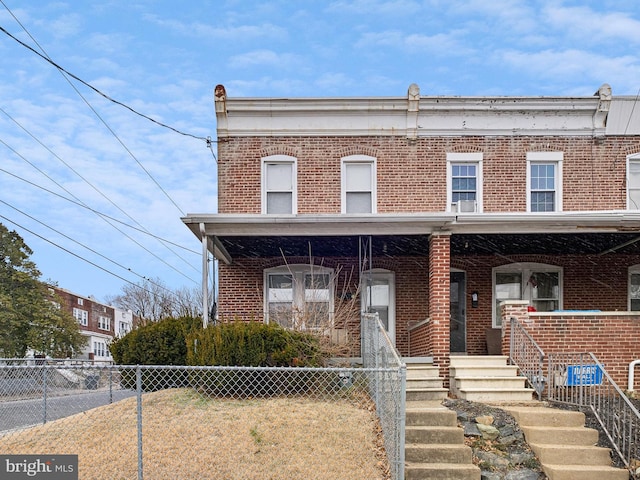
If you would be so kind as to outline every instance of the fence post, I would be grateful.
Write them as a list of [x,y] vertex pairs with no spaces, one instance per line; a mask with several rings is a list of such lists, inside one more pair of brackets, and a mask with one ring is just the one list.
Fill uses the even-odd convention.
[[399,422],[398,435],[399,437],[398,441],[399,451],[397,457],[398,457],[397,468],[398,469],[396,479],[404,479],[405,452],[406,422],[406,383],[407,371],[406,364],[403,363],[400,368],[400,399],[399,416],[398,420]]
[[113,387],[112,383],[113,377],[113,366],[109,366],[109,403],[112,404],[113,402]]
[[46,365],[42,365],[43,391],[43,423],[44,425],[47,421],[47,369]]
[[142,430],[142,378],[140,365],[136,365],[136,385],[137,407],[137,419],[138,451],[138,480],[143,480],[143,452],[142,443],[143,439]]

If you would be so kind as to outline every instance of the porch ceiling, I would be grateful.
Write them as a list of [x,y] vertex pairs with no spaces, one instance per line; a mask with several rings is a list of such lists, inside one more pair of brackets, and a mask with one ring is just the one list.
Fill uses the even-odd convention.
[[[480,255],[503,255],[536,254],[556,255],[569,254],[604,254],[609,253],[640,254],[640,232],[632,233],[591,233],[559,234],[554,233],[542,234],[452,234],[451,239],[451,256]],[[234,236],[218,237],[218,241],[223,245],[231,258],[287,257],[312,255],[318,257],[358,257],[359,243],[360,236],[349,236]],[[393,256],[428,256],[429,248],[429,235],[381,235],[371,237],[372,256],[376,257]]]

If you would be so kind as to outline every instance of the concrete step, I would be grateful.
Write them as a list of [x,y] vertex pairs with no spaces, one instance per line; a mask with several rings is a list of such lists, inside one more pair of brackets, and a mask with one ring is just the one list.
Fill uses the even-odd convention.
[[566,465],[570,464],[589,465],[602,465],[606,466],[610,464],[611,460],[610,449],[594,446],[588,446],[557,444],[535,444],[530,444],[531,448],[538,457],[541,463],[547,464]]
[[550,480],[629,480],[629,471],[608,466],[580,465],[572,465],[543,465],[543,469]]
[[567,427],[529,426],[520,424],[522,430],[528,443],[531,444],[555,444],[593,446],[598,442],[598,430],[582,427]]
[[406,417],[405,424],[408,425],[441,426],[450,427],[457,427],[457,417],[455,412],[444,407],[438,408],[434,408],[427,406],[421,406],[420,402],[416,403],[407,402],[406,411]]
[[456,376],[454,380],[456,385],[455,388],[458,390],[486,388],[497,389],[497,388],[512,389],[525,388],[527,377],[511,376],[480,376],[464,377]]
[[467,366],[507,366],[508,356],[491,355],[471,356],[464,356],[450,355],[450,367]]
[[406,395],[406,401],[421,401],[442,400],[446,398],[448,394],[448,390],[444,388],[429,388],[411,389],[407,388]]
[[431,365],[413,364],[407,364],[407,379],[439,378],[439,374],[440,370],[439,367]]
[[494,389],[486,388],[479,388],[473,389],[467,388],[458,392],[459,398],[471,401],[495,403],[504,402],[509,402],[532,401],[534,390],[529,388],[507,389],[498,388]]
[[443,388],[443,380],[438,377],[433,377],[431,378],[413,379],[407,378],[406,383],[408,389],[436,388]]
[[464,441],[464,430],[458,427],[436,426],[406,426],[405,431],[405,438],[406,444],[454,444],[463,445]]
[[612,468],[609,449],[595,446],[598,441],[598,430],[585,428],[585,415],[580,412],[543,407],[514,406],[505,408],[517,421],[527,441],[540,460],[543,470],[550,480],[629,480],[628,470]]
[[405,469],[405,480],[480,480],[481,476],[480,468],[472,464],[458,464],[436,463],[411,463],[407,462]]
[[545,406],[531,407],[514,406],[506,408],[509,412],[519,424],[528,425],[558,427],[584,427],[585,423],[585,417],[584,413],[577,411],[570,411],[544,407]]
[[468,464],[472,463],[472,452],[471,448],[461,443],[462,444],[441,444],[437,445],[431,444],[408,444],[405,449],[405,461],[416,463],[439,463],[462,464]]
[[454,377],[458,376],[462,377],[485,376],[518,376],[518,367],[514,365],[460,365],[458,366],[451,366],[449,369],[450,373],[450,377]]

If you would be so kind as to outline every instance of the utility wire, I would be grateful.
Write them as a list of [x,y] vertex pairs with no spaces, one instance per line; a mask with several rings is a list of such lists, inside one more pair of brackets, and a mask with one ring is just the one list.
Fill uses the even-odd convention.
[[59,198],[82,208],[89,210],[95,214],[132,229],[140,233],[151,236],[153,238],[161,242],[169,244],[197,255],[201,255],[201,252],[190,249],[179,244],[163,238],[151,233],[146,230],[136,227],[92,208],[82,203],[62,195],[39,185],[2,168],[0,168],[0,171],[34,187],[44,191]]
[[[183,273],[151,251],[116,226],[110,223],[107,219],[100,217],[119,232],[124,235],[137,245],[157,259],[193,283],[198,283]],[[75,199],[81,203],[81,200],[52,178],[45,172],[31,162],[1,139],[0,142],[20,158],[30,165],[39,172],[50,180],[60,188],[70,195]]]
[[[149,233],[146,228],[142,225],[107,196],[76,170],[53,151],[39,139],[22,125],[1,107],[0,106],[0,111],[39,144],[88,185],[106,200],[141,228]],[[197,271],[198,270],[186,260],[166,245],[164,245],[168,250],[179,258],[193,269]]]
[[42,54],[10,33],[0,25],[0,30],[15,41],[53,66],[61,72],[76,80],[106,99],[113,103],[125,108],[135,114],[160,126],[173,131],[181,135],[204,141],[208,147],[213,143],[216,142],[209,137],[204,137],[184,132],[178,129],[157,120],[140,112],[128,105],[111,97],[74,74],[70,72],[52,60],[46,53],[42,47],[31,35],[17,18],[6,5],[4,1],[0,0],[0,2],[9,12],[16,21],[33,41],[45,53]]
[[[135,287],[143,290],[148,293],[153,294],[153,292],[146,289],[142,286],[131,281],[97,264],[67,249],[23,226],[5,216],[0,213],[0,218],[35,236],[36,237],[91,265]],[[155,283],[146,277],[142,277],[143,279],[156,286],[163,289],[171,294],[172,296],[177,297],[177,294],[163,286]],[[172,305],[180,307],[180,302],[172,301]]]
[[[89,102],[69,79],[69,77],[73,78],[109,100],[117,103],[139,114],[138,112],[125,105],[110,98],[97,89],[78,77],[72,74],[56,63],[54,63],[44,49],[17,18],[6,5],[3,0],[0,1],[5,7],[25,32],[34,42],[43,53],[37,51],[8,32],[7,30],[0,26],[0,30],[19,43],[55,67],[69,84],[107,129],[121,145],[130,156],[156,185],[177,209],[182,215],[186,215],[180,207],[137,158],[118,136],[115,132],[106,122]],[[205,137],[194,137],[203,139],[209,142]]]

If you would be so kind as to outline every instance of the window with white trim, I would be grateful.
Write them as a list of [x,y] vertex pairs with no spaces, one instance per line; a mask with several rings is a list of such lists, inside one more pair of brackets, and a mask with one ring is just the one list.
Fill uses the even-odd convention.
[[627,210],[640,210],[640,153],[632,156],[627,156]]
[[81,298],[77,298],[77,303],[78,305],[82,305],[84,304],[84,300]]
[[76,308],[73,308],[72,313],[73,317],[77,320],[79,324],[83,326],[87,326],[88,324],[88,311]]
[[341,159],[342,163],[341,170],[342,183],[341,194],[341,209],[342,213],[352,214],[373,213],[377,213],[376,164],[376,158],[365,155],[351,155]]
[[527,152],[527,212],[557,212],[562,211],[562,170],[563,152]]
[[324,267],[307,265],[288,265],[265,270],[264,274],[265,290],[265,316],[268,322],[275,322],[286,328],[297,330],[319,329],[328,328],[332,325],[333,305],[333,270]]
[[482,153],[476,152],[469,153],[447,153],[447,211],[451,211],[464,213],[465,212],[469,213],[482,211]]
[[275,155],[262,158],[262,214],[293,214],[297,213],[297,165],[295,157],[284,155]]
[[104,330],[110,330],[110,325],[111,319],[108,317],[103,316],[99,316],[98,321],[98,328]]
[[109,352],[106,343],[102,341],[94,341],[94,345],[93,352],[96,357],[105,357],[109,356]]
[[628,307],[629,311],[640,311],[640,265],[635,265],[630,267],[629,266],[628,277]]
[[554,311],[562,308],[562,268],[557,266],[537,263],[516,263],[493,268],[493,326],[498,328],[502,325],[500,315],[500,302],[507,300],[527,300],[535,311]]

